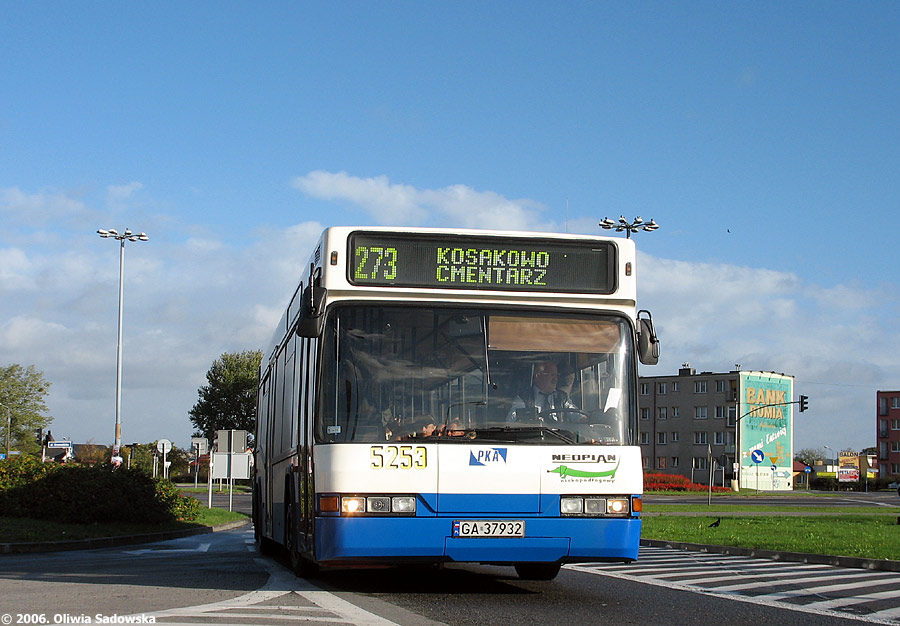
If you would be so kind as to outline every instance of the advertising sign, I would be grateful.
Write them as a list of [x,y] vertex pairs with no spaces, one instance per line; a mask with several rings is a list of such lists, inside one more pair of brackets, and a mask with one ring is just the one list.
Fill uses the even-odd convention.
[[[793,420],[793,378],[787,375],[764,372],[740,372],[738,405],[740,456],[742,486],[764,490],[792,490],[792,481],[782,477],[791,476],[793,452],[792,442]],[[757,471],[760,453],[772,463],[772,471],[762,472]]]
[[839,482],[859,482],[860,478],[860,472],[859,468],[853,467],[843,467],[838,469],[837,474]]

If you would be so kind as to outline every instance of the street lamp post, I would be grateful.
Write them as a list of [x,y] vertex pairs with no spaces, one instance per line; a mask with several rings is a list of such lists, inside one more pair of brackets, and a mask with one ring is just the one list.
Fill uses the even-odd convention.
[[[823,447],[831,452],[833,457],[834,451],[834,450],[828,446],[827,445],[823,445]],[[829,457],[828,461],[830,462],[832,461],[831,457]],[[828,471],[828,467],[826,464],[826,471]],[[831,463],[831,464],[833,468],[833,463]]]
[[644,223],[643,219],[639,216],[630,222],[622,215],[617,222],[605,216],[598,224],[604,229],[609,230],[613,229],[617,232],[625,231],[627,239],[631,237],[631,234],[642,230],[649,232],[654,231],[660,227],[652,218],[649,222]]
[[119,280],[118,305],[117,363],[116,390],[115,429],[115,440],[113,450],[113,456],[118,456],[121,448],[121,385],[122,363],[122,333],[123,311],[124,261],[125,241],[146,241],[150,238],[143,232],[135,234],[127,228],[121,235],[116,229],[101,229],[97,231],[101,238],[112,238],[120,242]]

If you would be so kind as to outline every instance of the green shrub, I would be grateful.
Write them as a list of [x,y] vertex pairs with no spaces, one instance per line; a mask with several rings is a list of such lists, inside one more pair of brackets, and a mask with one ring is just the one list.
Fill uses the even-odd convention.
[[196,498],[181,493],[173,482],[169,480],[158,480],[156,484],[156,496],[159,501],[165,504],[167,508],[173,515],[177,519],[181,521],[190,521],[196,519],[199,512],[200,504]]
[[0,461],[0,492],[15,487],[19,487],[29,484],[61,467],[54,463],[43,463],[38,458],[31,456],[22,456]]
[[4,471],[5,479],[0,479],[0,510],[5,515],[13,517],[26,517],[70,523],[89,523],[115,521],[160,523],[177,519],[189,520],[195,518],[200,504],[191,497],[192,503],[178,493],[176,487],[168,481],[157,481],[144,471],[106,465],[91,466],[42,464],[38,462],[39,468],[30,463]]

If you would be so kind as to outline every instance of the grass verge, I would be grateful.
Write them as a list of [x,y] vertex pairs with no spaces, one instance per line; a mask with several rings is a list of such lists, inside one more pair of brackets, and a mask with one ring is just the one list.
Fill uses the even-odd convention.
[[719,516],[647,516],[643,518],[643,537],[649,539],[783,551],[878,559],[900,560],[900,527],[895,510],[892,515],[865,515],[851,514],[786,517],[770,516],[758,517],[722,516],[718,527],[709,527]]
[[247,515],[216,508],[211,509],[201,506],[196,520],[189,522],[171,522],[163,524],[125,523],[72,524],[24,518],[0,517],[0,543],[39,542],[83,539],[151,533],[205,526],[216,526],[239,520],[246,519]]

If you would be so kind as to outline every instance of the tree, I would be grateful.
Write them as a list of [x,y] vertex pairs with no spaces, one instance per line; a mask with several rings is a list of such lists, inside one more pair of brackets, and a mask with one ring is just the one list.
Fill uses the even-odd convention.
[[0,405],[0,429],[3,443],[1,451],[5,453],[6,449],[7,424],[6,419],[8,409],[10,421],[10,450],[17,450],[25,454],[40,452],[40,445],[36,431],[46,429],[52,422],[53,418],[46,414],[48,409],[45,403],[45,397],[49,391],[50,383],[44,379],[43,374],[32,365],[25,368],[18,364],[13,364],[6,367],[0,367]]
[[258,373],[262,355],[260,350],[235,353],[224,353],[214,361],[207,374],[208,385],[203,386],[198,389],[199,400],[189,412],[190,419],[196,430],[193,436],[202,436],[212,441],[217,430],[228,429],[246,430],[252,435],[255,429],[256,404]]
[[795,452],[794,459],[811,466],[824,462],[829,458],[828,453],[825,449],[813,448],[805,448]]

